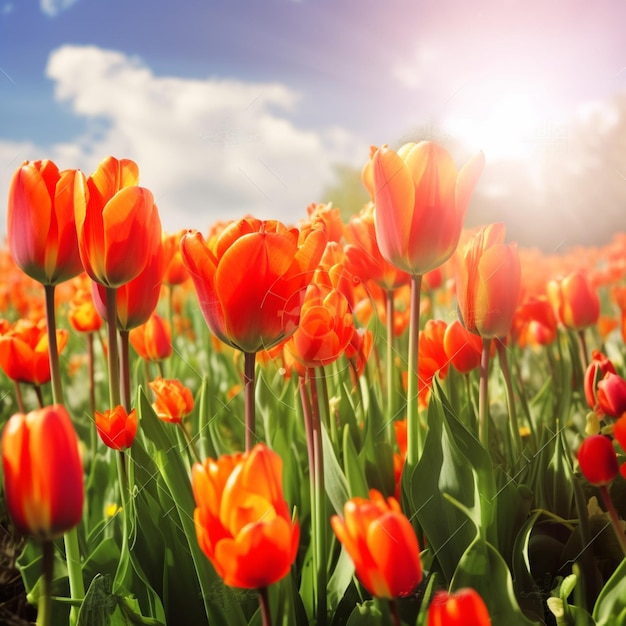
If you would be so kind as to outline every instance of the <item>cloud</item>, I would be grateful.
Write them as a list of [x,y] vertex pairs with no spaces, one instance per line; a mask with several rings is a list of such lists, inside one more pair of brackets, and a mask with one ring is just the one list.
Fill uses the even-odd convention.
[[[323,201],[319,196],[323,187],[333,181],[333,166],[338,162],[362,162],[368,145],[341,128],[309,129],[296,125],[289,117],[297,111],[298,94],[280,83],[255,83],[223,78],[193,79],[157,76],[140,60],[116,51],[66,45],[50,53],[46,75],[53,81],[56,99],[68,105],[72,112],[87,119],[89,128],[86,134],[71,142],[53,145],[39,158],[52,158],[61,167],[78,167],[89,173],[107,155],[134,159],[139,164],[142,184],[153,191],[165,229],[196,228],[204,231],[216,220],[237,218],[247,214],[295,223],[304,217],[308,203]],[[25,148],[16,145],[7,147],[7,161]]]
[[79,0],[40,0],[40,7],[42,12],[51,17],[54,17],[60,13],[68,9],[75,4]]

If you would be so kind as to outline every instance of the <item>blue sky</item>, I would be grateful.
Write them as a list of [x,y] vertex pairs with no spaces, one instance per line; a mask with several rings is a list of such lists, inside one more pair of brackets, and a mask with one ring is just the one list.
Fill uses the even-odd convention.
[[[484,149],[488,164],[504,157],[530,161],[550,128],[562,128],[591,106],[610,116],[610,98],[626,89],[626,2],[606,0],[475,0],[299,0],[183,0],[0,0],[0,194],[5,198],[12,173],[23,159],[53,158],[60,168],[79,167],[89,174],[107,154],[138,160],[144,185],[154,191],[165,229],[206,228],[214,221],[251,214],[293,223],[305,216],[309,202],[331,200],[320,195],[333,179],[333,166],[340,162],[360,166],[367,159],[369,144],[395,143],[434,134],[465,147],[457,162],[476,149]],[[4,207],[0,204],[0,229],[5,225]]]

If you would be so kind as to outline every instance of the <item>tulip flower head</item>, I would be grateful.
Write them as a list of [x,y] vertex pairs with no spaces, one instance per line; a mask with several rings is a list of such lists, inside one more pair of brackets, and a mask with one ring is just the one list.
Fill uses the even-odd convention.
[[63,405],[53,405],[25,414],[19,413],[10,418],[3,431],[1,444],[4,479],[4,489],[7,507],[15,526],[21,533],[45,540],[54,539],[78,524],[82,516],[84,496],[83,471],[76,434],[69,415]]
[[491,620],[486,606],[480,595],[474,589],[464,588],[450,594],[443,590],[436,593],[428,609],[427,626],[491,626]]
[[138,423],[136,409],[132,409],[129,414],[120,404],[113,409],[95,413],[95,421],[98,434],[105,445],[117,451],[122,451],[130,447],[135,439]]
[[83,184],[83,176],[78,170],[67,170],[60,172],[51,160],[23,162],[14,175],[9,192],[7,222],[7,239],[11,253],[17,264],[26,274],[44,285],[55,285],[79,274],[83,269],[78,246],[74,211],[75,189],[80,190]]
[[129,334],[129,341],[139,356],[147,361],[161,361],[170,357],[173,351],[172,340],[172,334],[169,322],[156,313],[153,313],[145,323],[131,330]]
[[373,154],[371,168],[374,192],[376,233],[381,254],[392,265],[413,275],[422,275],[440,266],[454,253],[459,240],[466,212],[473,190],[484,167],[484,155],[480,153],[474,157],[458,172],[452,157],[445,149],[432,142],[407,143],[396,152],[384,146]]
[[626,380],[617,374],[611,372],[607,372],[602,380],[597,383],[597,397],[598,409],[600,413],[613,417],[618,417],[626,412]]
[[203,464],[197,463],[192,468],[192,485],[196,506],[194,517],[197,536],[200,546],[226,584],[231,586],[252,589],[265,587],[278,581],[287,575],[296,556],[299,539],[299,526],[297,521],[293,522],[282,490],[282,461],[279,455],[262,444],[258,444],[244,454],[224,455],[217,460],[207,459]]
[[279,222],[245,218],[229,225],[208,245],[198,231],[190,231],[181,238],[181,250],[184,262],[192,277],[202,312],[210,330],[222,341],[246,353],[255,353],[279,343],[294,332],[300,319],[300,309],[305,291],[323,254],[327,238],[321,222],[300,241],[298,228],[288,228]]
[[579,271],[568,275],[560,280],[553,280],[548,283],[547,288],[548,297],[560,322],[567,328],[573,330],[582,330],[597,323],[600,313],[600,304],[598,296],[584,273]]
[[598,350],[593,350],[591,361],[585,372],[584,381],[584,390],[587,403],[590,409],[595,410],[598,404],[597,393],[597,386],[607,373],[617,374],[615,367],[610,359]]
[[354,563],[358,578],[371,594],[380,598],[389,599],[411,595],[422,579],[422,571],[417,538],[409,521],[401,511],[399,503],[393,498],[385,499],[379,491],[371,490],[369,499],[354,497],[344,505],[344,517],[335,516],[331,517],[331,525],[337,537],[348,553]]
[[586,437],[582,443],[578,451],[578,460],[581,471],[590,483],[595,486],[604,486],[612,482],[619,472],[619,467],[616,452],[611,439],[603,435],[599,434]]
[[155,395],[155,399],[153,407],[157,415],[162,421],[174,423],[179,423],[193,410],[194,402],[191,390],[183,385],[181,381],[173,379],[164,379],[160,377],[148,383]]
[[466,248],[457,277],[457,295],[459,316],[466,329],[479,335],[484,338],[498,338],[505,337],[511,328],[521,288],[521,269],[518,251],[515,244],[505,244],[506,229],[504,224],[493,224],[480,229],[474,236]]

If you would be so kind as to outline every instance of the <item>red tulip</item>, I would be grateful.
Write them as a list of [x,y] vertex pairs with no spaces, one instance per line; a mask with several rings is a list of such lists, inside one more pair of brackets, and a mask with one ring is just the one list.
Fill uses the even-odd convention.
[[598,296],[583,272],[575,272],[560,280],[550,281],[547,286],[548,296],[561,323],[566,327],[573,330],[581,330],[598,322],[600,311],[600,304]]
[[9,192],[7,220],[7,237],[10,251],[18,266],[28,275],[44,285],[54,285],[78,275],[83,269],[79,253],[74,213],[75,189],[80,189],[84,183],[82,174],[76,170],[67,170],[60,172],[51,160],[23,162],[14,175]]
[[626,380],[620,376],[609,371],[597,384],[597,402],[600,411],[606,415],[613,417],[619,417],[626,412]]
[[150,317],[147,322],[131,330],[129,334],[129,340],[132,346],[140,357],[147,361],[160,361],[170,357],[173,351],[172,340],[172,335],[169,323],[163,318],[154,312]]
[[617,374],[616,370],[611,360],[602,353],[597,350],[593,350],[591,361],[585,372],[584,381],[584,387],[585,397],[590,409],[595,410],[598,402],[597,395],[597,388],[598,382],[602,380],[607,373]]
[[480,335],[484,338],[500,338],[506,336],[511,328],[521,288],[521,267],[516,244],[504,244],[506,229],[504,224],[493,224],[483,228],[475,234],[466,249],[457,276],[457,291],[458,309],[461,320],[466,329]]
[[18,413],[9,419],[3,431],[1,444],[4,476],[4,488],[7,507],[16,528],[22,533],[46,540],[54,539],[77,525],[81,521],[84,497],[83,472],[77,437],[66,409],[61,405],[53,405],[25,414]]
[[593,486],[604,486],[610,483],[616,477],[619,472],[619,468],[616,453],[611,439],[603,435],[592,435],[584,439],[578,451],[578,460],[582,473]]
[[463,588],[452,594],[442,591],[436,593],[429,607],[428,612],[427,626],[491,626],[491,621],[487,608],[481,596],[473,589]]
[[393,498],[385,499],[377,490],[370,490],[370,500],[362,498],[353,498],[344,505],[344,519],[337,516],[331,517],[331,525],[337,537],[353,560],[357,575],[365,587],[372,595],[388,599],[410,595],[423,578],[417,538],[409,521],[401,511],[398,502]]
[[454,367],[463,374],[467,374],[480,365],[482,350],[482,341],[481,337],[468,331],[457,319],[447,325],[443,339],[443,346],[447,357]]
[[138,424],[136,410],[132,409],[129,414],[120,404],[113,409],[107,410],[103,413],[95,412],[95,422],[98,433],[104,444],[110,448],[119,451],[123,451],[131,446],[135,438]]
[[484,157],[482,153],[474,157],[458,172],[454,162],[446,150],[432,142],[406,143],[397,153],[387,147],[377,150],[372,157],[372,170],[374,190],[376,232],[379,247],[383,257],[396,267],[413,275],[422,275],[442,265],[454,252],[457,246],[472,193],[484,166]]

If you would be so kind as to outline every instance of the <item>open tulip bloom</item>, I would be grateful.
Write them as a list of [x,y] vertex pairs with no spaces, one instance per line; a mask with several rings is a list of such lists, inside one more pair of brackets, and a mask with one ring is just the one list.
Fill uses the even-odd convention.
[[0,562],[9,564],[0,607],[0,623],[34,619],[32,614],[7,615],[35,602],[39,626],[122,625],[271,626],[440,626],[624,626],[626,611],[626,352],[620,325],[626,308],[626,233],[601,247],[547,254],[508,241],[505,223],[488,224],[463,232],[465,216],[486,162],[480,153],[458,169],[450,153],[432,141],[371,149],[362,178],[371,200],[349,220],[332,202],[305,205],[292,224],[249,216],[164,236],[149,179],[139,184],[139,165],[129,159],[106,157],[88,177],[45,160],[20,164],[8,190],[7,250],[0,250],[0,419],[5,519]]

